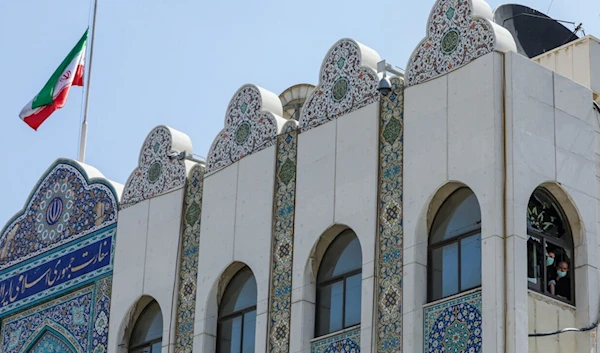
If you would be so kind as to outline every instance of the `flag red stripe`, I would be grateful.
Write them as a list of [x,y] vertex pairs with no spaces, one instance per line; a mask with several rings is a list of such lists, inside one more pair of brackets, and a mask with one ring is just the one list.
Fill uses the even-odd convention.
[[57,109],[55,104],[51,104],[45,106],[39,111],[23,119],[23,121],[27,124],[32,128],[37,131],[38,127]]
[[75,86],[83,86],[83,80],[84,70],[84,66],[80,64],[77,67],[74,79],[72,85]]
[[24,118],[24,122],[32,128],[37,131],[38,127],[55,111],[63,107],[65,103],[71,86],[67,84],[61,91],[54,100],[54,103],[45,106],[39,111],[35,113]]

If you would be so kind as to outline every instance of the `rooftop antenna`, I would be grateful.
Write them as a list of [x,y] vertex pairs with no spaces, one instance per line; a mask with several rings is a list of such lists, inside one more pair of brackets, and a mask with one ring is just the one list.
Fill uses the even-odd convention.
[[547,14],[549,14],[551,8],[553,4],[554,0],[551,0],[550,4],[546,13]]

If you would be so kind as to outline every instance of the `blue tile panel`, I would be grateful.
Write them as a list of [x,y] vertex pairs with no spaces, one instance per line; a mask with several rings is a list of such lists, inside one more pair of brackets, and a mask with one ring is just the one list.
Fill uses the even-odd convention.
[[78,241],[33,260],[13,267],[0,273],[0,317],[4,316],[22,308],[40,302],[106,275],[112,273],[116,230],[116,224]]
[[16,214],[0,232],[0,271],[32,259],[111,225],[116,225],[118,208],[117,196],[112,186],[104,180],[100,179],[89,180],[86,172],[78,163],[64,159],[58,159],[40,179],[24,206],[23,210]]
[[349,331],[344,331],[338,335],[328,336],[326,338],[312,342],[311,347],[311,353],[360,353],[360,327],[358,327]]
[[51,301],[3,319],[0,340],[2,353],[19,353],[23,352],[48,353],[103,353],[107,351],[108,325],[112,279],[110,276],[99,280],[94,284],[78,290]]
[[425,308],[424,311],[424,352],[429,353],[478,353],[482,351],[482,322],[481,299],[481,292],[469,293],[460,297],[445,301]]

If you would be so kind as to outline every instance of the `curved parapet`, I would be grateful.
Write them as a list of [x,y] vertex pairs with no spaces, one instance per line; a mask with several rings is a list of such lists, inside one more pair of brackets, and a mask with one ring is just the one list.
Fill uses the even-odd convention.
[[131,174],[126,182],[121,201],[121,207],[125,208],[148,199],[185,186],[187,165],[192,163],[178,158],[172,158],[178,153],[184,151],[188,154],[192,154],[192,144],[190,138],[183,133],[166,126],[161,125],[154,128],[147,137],[141,149],[138,166]]
[[321,66],[319,83],[303,106],[300,122],[300,131],[305,131],[320,125],[368,105],[379,101],[379,94],[377,90],[379,80],[376,69],[377,64],[380,60],[379,54],[373,50],[351,39],[340,39],[328,52]]
[[516,45],[513,37],[506,29],[494,23],[491,8],[484,0],[437,0],[430,14],[427,26],[427,35],[418,45],[412,54],[407,65],[406,76],[406,85],[410,86],[425,82],[448,73],[461,67],[478,58],[494,51],[506,52],[511,51],[516,51]]
[[98,170],[85,164],[66,159],[57,159],[40,179],[28,198],[23,209],[14,216],[5,226],[0,233],[0,271],[66,244],[74,240],[116,223],[118,211],[118,195],[115,189],[120,189],[120,185],[114,185],[103,177]]
[[208,154],[206,166],[206,174],[211,173],[226,167],[246,156],[264,149],[274,144],[276,138],[286,120],[282,118],[283,111],[280,99],[277,95],[260,87],[250,84],[245,84],[235,93],[229,104],[225,119],[224,127],[219,133],[212,144]]
[[292,132],[297,130],[299,125],[298,121],[291,119],[292,120],[288,120],[284,125],[281,132],[283,134]]

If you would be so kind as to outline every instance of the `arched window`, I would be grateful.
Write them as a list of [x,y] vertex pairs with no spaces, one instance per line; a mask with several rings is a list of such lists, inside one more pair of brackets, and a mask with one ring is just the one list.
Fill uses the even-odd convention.
[[232,278],[224,292],[219,308],[218,319],[217,342],[217,353],[253,353],[255,348],[256,309],[257,297],[257,287],[255,279],[252,272],[248,267],[244,267]]
[[563,211],[557,201],[544,188],[537,188],[532,195],[528,203],[527,218],[528,286],[531,290],[574,304],[573,262],[573,240],[569,224]]
[[129,340],[129,353],[160,353],[162,349],[163,320],[161,310],[157,302],[153,301],[147,305],[137,320]]
[[337,236],[327,249],[319,268],[317,277],[316,320],[316,337],[324,335],[360,324],[361,315],[362,255],[359,240],[353,231],[347,230]]
[[481,286],[481,216],[480,207],[476,197],[469,188],[461,187],[450,195],[444,202],[435,216],[431,229],[429,240],[428,267],[428,293],[429,301],[433,301]]

